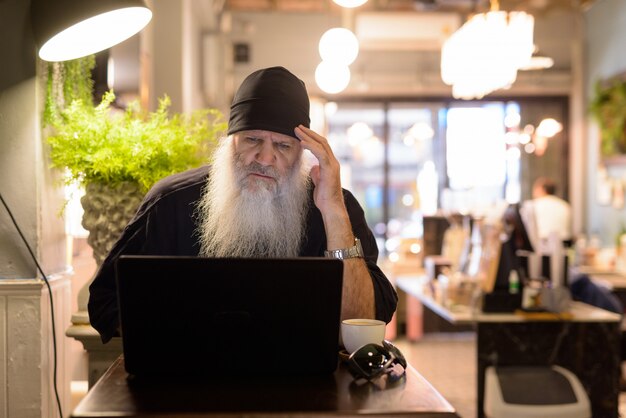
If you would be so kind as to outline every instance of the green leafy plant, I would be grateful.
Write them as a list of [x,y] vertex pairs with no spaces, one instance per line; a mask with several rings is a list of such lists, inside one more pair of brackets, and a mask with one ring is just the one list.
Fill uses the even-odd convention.
[[113,186],[123,182],[135,182],[145,192],[157,181],[165,176],[207,163],[218,138],[226,128],[226,123],[222,121],[222,114],[216,109],[202,109],[189,114],[169,114],[168,109],[171,102],[167,96],[161,99],[157,111],[149,113],[145,112],[135,102],[124,111],[115,113],[111,105],[115,98],[112,91],[104,95],[101,103],[95,107],[81,99],[75,99],[66,107],[50,114],[48,122],[53,131],[47,138],[52,166],[66,169],[69,182],[79,182],[82,186],[95,181]]
[[46,91],[43,118],[44,125],[48,125],[57,117],[60,110],[67,104],[79,99],[86,103],[92,103],[92,98],[94,83],[91,74],[96,62],[94,54],[78,59],[60,62],[52,62],[44,63],[44,75],[46,83]]
[[597,81],[595,88],[595,94],[590,104],[589,109],[592,115],[596,120],[600,128],[600,132],[601,154],[606,157],[626,153],[626,81],[619,80],[607,85]]

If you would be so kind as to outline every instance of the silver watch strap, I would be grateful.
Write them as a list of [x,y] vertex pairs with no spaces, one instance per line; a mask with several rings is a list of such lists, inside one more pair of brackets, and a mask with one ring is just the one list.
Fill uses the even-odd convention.
[[359,258],[363,258],[363,252],[361,244],[359,239],[355,237],[354,244],[352,247],[345,248],[325,251],[325,257],[330,258],[342,259]]

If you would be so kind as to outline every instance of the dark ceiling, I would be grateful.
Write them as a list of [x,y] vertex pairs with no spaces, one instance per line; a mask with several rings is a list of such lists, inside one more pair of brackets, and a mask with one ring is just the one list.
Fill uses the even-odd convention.
[[[490,7],[490,0],[371,0],[354,10],[401,11],[440,11],[445,12],[474,13],[488,11]],[[295,12],[323,12],[340,11],[340,7],[330,0],[224,0],[224,9],[236,11],[272,11]],[[499,8],[506,11],[517,10],[522,10],[534,13],[541,13],[556,9],[583,9],[589,6],[594,0],[499,0]]]

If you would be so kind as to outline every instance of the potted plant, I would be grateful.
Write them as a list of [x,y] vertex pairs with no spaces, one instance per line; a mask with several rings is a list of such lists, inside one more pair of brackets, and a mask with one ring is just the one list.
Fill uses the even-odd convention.
[[220,112],[214,109],[202,109],[189,114],[169,114],[170,101],[168,97],[161,98],[156,112],[145,112],[134,102],[124,111],[114,111],[111,106],[115,97],[112,91],[104,95],[100,104],[96,106],[77,98],[57,112],[52,112],[47,121],[52,129],[47,138],[52,166],[65,170],[67,182],[75,182],[85,188],[85,195],[81,200],[85,212],[81,223],[90,233],[87,241],[92,246],[96,263],[100,264],[134,213],[147,190],[157,181],[165,176],[207,163],[217,140],[226,127]]
[[589,110],[598,123],[600,130],[600,134],[601,154],[605,157],[609,157],[617,155],[626,154],[626,81],[621,80],[617,80],[607,85],[606,83],[597,82],[595,88],[595,95],[590,104]]

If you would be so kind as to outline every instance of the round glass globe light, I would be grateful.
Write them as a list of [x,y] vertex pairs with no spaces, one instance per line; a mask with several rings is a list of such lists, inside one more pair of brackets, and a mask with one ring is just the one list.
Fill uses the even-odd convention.
[[343,65],[350,65],[357,58],[359,50],[359,45],[357,37],[349,30],[345,28],[332,28],[325,32],[320,39],[319,44],[319,52],[322,60]]
[[358,7],[362,5],[368,1],[366,0],[333,0],[334,2],[340,6],[348,8],[353,8]]
[[315,73],[315,79],[317,84],[321,90],[327,93],[332,94],[338,93],[344,90],[348,85],[350,81],[350,71],[347,66],[334,64],[323,60],[317,67]]

